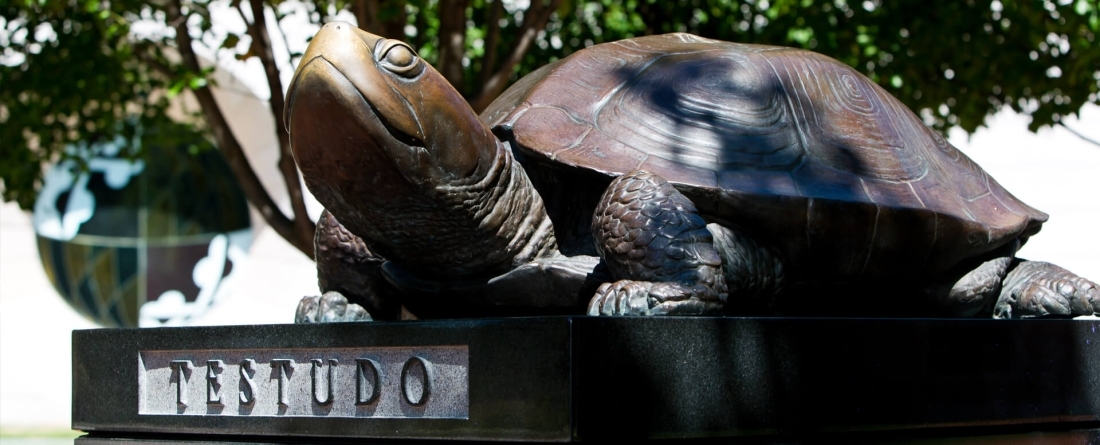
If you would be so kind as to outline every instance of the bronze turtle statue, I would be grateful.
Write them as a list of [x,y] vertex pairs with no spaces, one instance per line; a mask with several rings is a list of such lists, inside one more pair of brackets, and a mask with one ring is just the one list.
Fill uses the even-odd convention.
[[544,67],[519,80],[478,117],[449,83],[404,43],[376,36],[344,23],[328,23],[314,37],[288,90],[285,114],[295,156],[309,189],[327,209],[318,225],[316,251],[322,297],[306,297],[298,308],[298,322],[398,317],[403,307],[418,317],[587,312],[594,315],[720,314],[1025,316],[1094,314],[1100,310],[1100,287],[1052,264],[1015,259],[1015,252],[1048,217],[1018,200],[889,94],[856,71],[826,56],[798,49],[719,42],[685,34],[652,36],[593,46]]

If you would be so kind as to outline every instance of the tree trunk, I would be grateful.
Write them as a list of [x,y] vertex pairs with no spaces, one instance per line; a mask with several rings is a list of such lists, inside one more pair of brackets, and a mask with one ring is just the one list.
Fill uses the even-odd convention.
[[486,23],[485,52],[481,62],[481,72],[480,85],[487,84],[496,68],[499,40],[500,40],[501,28],[499,22],[504,12],[503,0],[494,0],[489,8],[488,16]]
[[[487,107],[506,87],[510,76],[515,67],[523,58],[534,42],[539,30],[545,29],[550,17],[560,4],[562,0],[551,0],[547,3],[542,0],[532,0],[530,6],[525,12],[518,42],[502,65],[483,83],[481,90],[470,102],[471,107],[479,113]],[[485,50],[492,51],[492,47]]]
[[[300,251],[313,258],[313,238],[312,229],[307,235],[302,228],[301,221],[294,221],[284,215],[262,185],[247,159],[239,142],[232,132],[209,87],[204,86],[193,90],[205,120],[213,135],[219,149],[222,153],[250,203],[257,208],[267,223],[282,237]],[[168,21],[176,31],[177,48],[180,53],[184,66],[190,71],[196,73],[201,72],[201,68],[195,55],[187,26],[187,19],[182,14],[180,0],[169,0],[164,7]],[[307,217],[306,222],[310,226],[314,225]]]
[[312,258],[314,254],[313,238],[315,231],[315,224],[309,216],[305,204],[301,182],[290,145],[289,134],[283,119],[284,102],[283,87],[274,57],[267,26],[264,2],[260,0],[251,0],[253,23],[247,28],[253,40],[252,44],[264,68],[269,88],[269,107],[275,124],[280,154],[278,166],[288,192],[293,214],[293,239],[304,241],[306,249],[298,248]]
[[466,11],[469,0],[454,0],[441,3],[439,15],[440,22],[439,33],[440,56],[436,67],[443,76],[459,91],[464,91],[464,68],[462,63],[465,53]]
[[407,13],[405,9],[405,1],[389,0],[356,0],[351,3],[351,11],[357,20],[359,28],[382,37],[397,39],[408,41],[404,31],[407,19]]

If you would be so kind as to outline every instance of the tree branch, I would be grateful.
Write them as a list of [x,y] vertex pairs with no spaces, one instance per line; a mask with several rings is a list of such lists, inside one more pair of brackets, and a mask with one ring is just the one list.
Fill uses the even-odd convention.
[[[294,223],[283,214],[260,182],[215,100],[209,86],[203,86],[193,90],[206,121],[212,132],[219,147],[250,203],[257,207],[267,223],[281,236],[304,253],[312,257],[312,239],[304,240],[294,237]],[[168,22],[175,28],[177,46],[185,68],[196,73],[202,71],[194,52],[186,18],[182,14],[180,0],[168,0],[165,5]]]
[[167,79],[170,79],[175,73],[171,68],[157,60],[146,51],[150,50],[149,46],[143,42],[134,44],[135,51],[133,53],[140,61],[151,68],[158,73],[162,75]]
[[[384,0],[355,0],[351,2],[350,8],[357,21],[357,26],[366,31],[388,38],[407,40],[404,31],[407,18],[404,1],[395,4],[384,5]],[[384,19],[384,11],[385,7],[391,8],[389,12],[393,12],[392,16]]]
[[518,42],[513,49],[509,56],[498,70],[484,83],[481,92],[469,103],[477,113],[486,108],[506,87],[508,79],[515,67],[519,63],[535,41],[538,31],[544,29],[551,15],[557,8],[562,0],[550,0],[548,5],[539,0],[534,0],[525,14]]
[[1100,141],[1094,140],[1083,134],[1066,125],[1060,120],[1056,123],[1084,141],[1092,144],[1096,146],[1100,147]]
[[467,0],[451,0],[439,13],[439,28],[438,32],[439,44],[439,56],[437,68],[446,80],[459,91],[464,90],[464,69],[462,65],[465,49],[466,14]]
[[414,27],[418,30],[416,34],[409,43],[418,50],[424,46],[427,39],[426,38],[427,22],[425,10],[419,10],[415,16],[414,21]]
[[377,0],[353,0],[350,4],[350,10],[355,18],[356,18],[357,26],[364,30],[368,30],[376,26],[373,22],[377,11]]
[[309,248],[303,251],[312,258],[315,226],[307,212],[300,180],[290,144],[289,135],[282,115],[285,104],[281,79],[274,58],[266,21],[265,9],[262,0],[251,0],[253,22],[248,27],[255,53],[260,59],[264,69],[269,89],[269,105],[275,124],[279,145],[280,155],[278,167],[283,177],[290,199],[293,213],[294,239],[305,241]]
[[481,76],[480,83],[483,85],[487,83],[491,77],[496,64],[497,54],[497,46],[500,38],[501,28],[499,23],[504,11],[503,0],[495,0],[490,7],[490,11],[486,25],[485,51],[482,60]]

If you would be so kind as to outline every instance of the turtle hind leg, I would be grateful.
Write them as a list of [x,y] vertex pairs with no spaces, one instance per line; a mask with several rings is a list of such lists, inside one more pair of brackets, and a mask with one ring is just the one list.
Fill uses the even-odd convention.
[[994,318],[1023,318],[1053,315],[1058,316],[1079,316],[1100,314],[1100,285],[1055,265],[1049,263],[1018,260],[1018,265],[1008,273],[1004,280],[1000,294],[993,313]]
[[326,209],[317,222],[314,244],[318,276],[318,287],[324,295],[304,297],[296,309],[295,323],[312,323],[350,321],[365,321],[373,319],[390,320],[399,319],[401,312],[400,302],[392,288],[382,275],[381,268],[384,259],[371,251],[362,239],[349,231]]
[[1015,259],[1012,255],[1014,248],[1007,255],[988,260],[966,273],[956,281],[947,285],[934,286],[926,290],[940,314],[955,317],[989,316],[995,301],[1002,287],[1002,281],[1012,266]]
[[602,284],[589,304],[588,312],[592,315],[708,314],[721,312],[727,293],[721,258],[714,246],[712,236],[691,202],[660,177],[647,172],[635,171],[613,180],[597,206],[592,225],[596,247],[616,282]]

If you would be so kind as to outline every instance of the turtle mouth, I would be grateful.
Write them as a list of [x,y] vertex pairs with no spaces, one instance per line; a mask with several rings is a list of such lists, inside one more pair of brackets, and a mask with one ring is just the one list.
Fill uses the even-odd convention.
[[393,210],[423,199],[424,190],[433,185],[431,157],[427,155],[421,141],[397,129],[395,124],[386,121],[383,113],[390,109],[386,104],[373,105],[368,99],[370,92],[363,92],[335,66],[323,58],[315,57],[300,68],[288,94],[286,115],[294,157],[311,193],[350,230],[362,236],[374,238],[380,233],[393,230],[391,226],[399,220]]
[[[310,107],[308,103],[298,104],[302,91],[310,89],[327,89],[334,95],[344,97],[340,102],[345,106],[359,108],[359,110],[348,110],[347,116],[360,116],[369,118],[372,122],[358,122],[373,138],[387,137],[385,141],[375,140],[384,146],[391,146],[395,143],[400,144],[406,153],[418,153],[426,150],[426,145],[423,140],[398,129],[363,93],[341,69],[323,56],[317,56],[305,63],[291,84],[285,119],[287,128],[291,128],[291,122],[297,106]],[[308,109],[301,112],[309,114]]]
[[426,145],[423,141],[416,137],[406,133],[398,129],[388,121],[382,113],[368,100],[360,94],[360,96],[365,104],[369,108],[370,112],[387,131],[390,137],[396,141],[407,146],[411,151],[427,151]]

